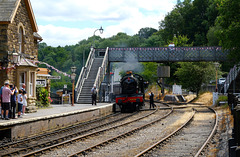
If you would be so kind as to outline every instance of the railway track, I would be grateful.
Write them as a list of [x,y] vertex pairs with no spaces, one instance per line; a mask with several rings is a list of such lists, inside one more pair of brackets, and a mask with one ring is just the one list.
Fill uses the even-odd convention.
[[92,124],[104,121],[104,120],[112,118],[117,116],[121,114],[120,113],[117,113],[109,115],[108,116],[85,122],[76,124],[74,125],[68,126],[64,128],[59,129],[54,131],[46,132],[39,135],[34,136],[26,137],[16,140],[12,140],[6,139],[2,141],[1,140],[0,147],[0,151],[11,147],[13,146],[20,145],[26,143],[28,143],[34,140],[37,140],[48,137],[53,135],[62,133],[67,132],[74,129],[81,128],[90,124]]
[[[35,136],[30,137],[16,141],[8,142],[10,143],[5,143],[0,146],[0,155],[3,156],[9,156],[13,154],[19,154],[19,152],[24,152],[30,149],[34,150],[35,149],[45,147],[48,145],[55,144],[65,139],[74,137],[89,131],[100,128],[105,126],[125,119],[137,114],[136,111],[135,113],[127,114],[124,115],[119,113],[113,114],[110,115],[105,117],[78,124],[64,128],[50,132],[45,133]],[[59,137],[54,140],[53,140],[49,143],[40,142],[41,140],[44,141],[47,139],[57,137],[55,136]],[[34,142],[37,143],[42,143],[42,145],[38,144],[34,144]],[[6,153],[3,152],[7,150],[8,152]],[[68,134],[71,132],[75,132],[71,134]],[[77,132],[76,131],[76,130],[82,130]],[[63,133],[63,137],[61,137],[61,133],[62,135]],[[29,147],[28,145],[33,145]],[[25,147],[23,148],[18,148],[20,147]],[[67,134],[68,135],[64,135],[65,134]]]
[[194,113],[187,122],[170,134],[169,135],[150,146],[146,149],[135,156],[135,157],[144,156],[194,156],[196,157],[203,153],[203,150],[209,141],[212,137],[215,131],[216,131],[218,118],[216,111],[210,108],[205,107],[207,108],[204,109],[200,108],[197,109],[197,113]]
[[[118,129],[122,131],[122,132],[126,132],[126,127],[127,128],[129,128],[127,130],[132,130],[131,126],[132,127],[138,123],[144,123],[145,119],[148,118],[153,118],[152,116],[157,114],[155,113],[160,112],[165,113],[168,111],[163,111],[155,110],[150,113],[146,114],[143,116],[136,118],[132,120],[129,119],[128,121],[124,122],[121,123],[123,124],[117,124],[114,126],[113,126],[96,131],[82,136],[79,136],[55,145],[41,149],[21,156],[34,156],[38,155],[45,156],[57,156],[60,154],[48,154],[47,152],[49,151],[54,153],[56,149],[57,150],[60,150],[55,148],[61,148],[60,151],[67,147],[68,145],[71,147],[77,143],[80,143],[80,145],[85,147],[88,144],[81,144],[84,142],[86,143],[88,140],[93,138],[95,138],[91,141],[96,143],[97,142],[96,138],[99,140],[100,137],[102,142],[103,140],[105,144],[113,141],[114,139],[115,138],[111,138],[111,140],[108,140],[110,136],[111,135],[106,135],[110,132],[115,132],[116,129]],[[127,136],[127,134],[131,134],[131,132],[127,131],[128,133],[124,135],[122,134],[124,133],[117,133],[119,134],[114,136],[122,135],[122,137]],[[61,154],[62,156],[66,156],[65,154]],[[81,148],[77,148],[78,150]],[[85,152],[87,151],[86,149]]]
[[[32,154],[35,154],[40,150],[40,152],[44,152],[44,150],[48,151],[47,150],[58,147],[67,143],[71,143],[78,138],[83,139],[89,136],[93,136],[95,134],[102,132],[104,132],[104,130],[109,130],[107,129],[101,129],[98,131],[93,131],[97,128],[105,127],[109,125],[110,124],[114,124],[118,122],[116,121],[120,121],[124,119],[128,119],[128,118],[133,116],[135,114],[122,114],[125,115],[124,117],[120,118],[117,120],[110,121],[103,124],[97,127],[95,126],[89,129],[85,130],[84,131],[85,135],[81,135],[83,134],[83,131],[82,131],[72,134],[54,140],[50,140],[46,142],[41,143],[37,142],[35,143],[38,143],[33,146],[28,146],[22,145],[25,147],[21,149],[17,149],[16,151],[11,151],[1,155],[4,156],[12,156],[16,155],[25,156],[31,156],[31,154],[32,153],[28,153],[31,152],[35,150],[37,151],[33,152]],[[157,111],[145,111],[151,113],[147,114],[145,112],[145,116],[148,116],[152,114]],[[136,118],[135,121],[136,121],[145,117],[143,116],[139,117],[141,118]],[[91,131],[92,131],[92,133],[88,133]],[[130,123],[132,122],[127,122]],[[142,114],[144,114],[143,112]],[[89,123],[88,125],[90,125]],[[26,154],[27,153],[29,154]],[[24,154],[26,155],[23,155]]]
[[[152,121],[153,123],[134,132],[127,135],[125,135],[106,144],[100,145],[88,151],[84,152],[81,154],[73,154],[76,156],[95,156],[100,157],[125,156],[133,156],[145,149],[146,149],[148,145],[150,145],[154,143],[158,137],[162,137],[166,136],[169,132],[173,131],[176,127],[180,126],[184,121],[186,119],[190,116],[192,112],[192,108],[186,108],[182,109],[174,109],[173,113],[169,116],[164,118],[159,121],[158,122],[158,118],[160,118],[164,115],[159,115],[155,118],[156,122]],[[73,147],[66,148],[67,151],[70,151],[74,149]],[[83,144],[88,143],[88,142],[83,141]],[[76,147],[80,148],[79,144]],[[59,152],[60,155],[63,152]],[[146,124],[147,122],[146,120],[145,124],[148,125]],[[50,154],[53,155],[57,155],[55,154]]]
[[[105,156],[160,156],[195,156],[204,155],[204,149],[210,139],[215,131],[217,124],[218,117],[214,110],[211,110],[198,104],[194,104],[194,106],[164,107],[160,106],[162,110],[152,110],[140,112],[145,115],[140,117],[136,115],[134,120],[132,120],[134,116],[130,116],[123,121],[117,122],[112,122],[112,126],[107,124],[101,127],[97,130],[91,130],[81,134],[60,140],[56,143],[49,141],[35,148],[26,147],[21,151],[3,154],[3,156],[74,156],[99,156],[97,157]],[[140,141],[141,137],[143,142],[141,142],[133,146],[134,140]],[[178,125],[176,125],[176,121],[182,121]],[[193,107],[197,109],[190,112]],[[198,128],[204,128],[204,131]],[[194,147],[194,150],[190,149]],[[121,123],[123,124],[116,124]]]
[[[134,134],[140,130],[148,127],[168,116],[172,113],[172,110],[168,111],[164,111],[165,112],[163,115],[163,111],[158,111],[156,113],[142,119],[142,120],[134,122],[135,123],[128,123],[127,125],[121,126],[116,126],[116,128],[109,130],[105,133],[96,135],[83,140],[79,142],[75,142],[75,143],[68,146],[66,146],[46,154],[42,155],[43,156],[56,156],[61,154],[63,156],[73,156],[86,155],[89,153],[94,152],[98,149],[122,139],[126,138]],[[160,113],[163,116],[159,116]],[[111,155],[109,156],[113,156],[115,155]],[[91,153],[90,156],[92,156]],[[99,155],[100,154],[96,155],[99,156]]]

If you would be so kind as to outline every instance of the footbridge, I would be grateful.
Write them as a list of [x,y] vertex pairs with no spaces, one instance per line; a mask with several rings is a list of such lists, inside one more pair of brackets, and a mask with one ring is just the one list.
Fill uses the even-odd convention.
[[227,58],[227,52],[223,51],[221,47],[171,47],[173,48],[167,47],[154,47],[152,48],[110,48],[108,49],[109,57],[109,62],[125,62],[135,60],[133,61],[142,62],[190,62],[209,61],[225,61]]
[[[77,96],[77,103],[91,103],[91,89],[95,83],[98,89],[101,89],[102,85],[102,82],[109,82],[104,85],[109,87],[110,82],[110,78],[109,63],[114,62],[156,62],[160,63],[169,62],[189,62],[212,61],[226,61],[227,59],[228,52],[223,50],[221,47],[162,47],[142,48],[115,48],[97,49],[91,48],[88,58],[85,65],[82,69],[80,74],[75,88]],[[102,97],[104,93],[99,92],[99,96]]]

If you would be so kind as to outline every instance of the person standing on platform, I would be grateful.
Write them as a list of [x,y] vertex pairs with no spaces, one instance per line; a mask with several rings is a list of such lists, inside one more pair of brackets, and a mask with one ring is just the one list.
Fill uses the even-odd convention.
[[91,90],[92,98],[92,105],[95,104],[96,105],[97,89],[95,84]]
[[154,110],[154,105],[155,107],[154,102],[154,95],[151,91],[149,94],[150,96],[150,110],[152,106],[153,108]]
[[3,116],[1,115],[2,111],[2,90],[4,86],[2,86],[0,90],[0,115]]
[[19,93],[17,97],[18,105],[18,118],[21,118],[21,114],[23,105],[23,92],[20,88]]
[[23,83],[21,88],[19,88],[23,91],[26,91],[26,87],[25,83]]
[[28,115],[26,114],[25,114],[27,103],[27,98],[26,91],[23,91],[23,95],[22,93],[23,97],[23,106],[22,111],[23,115]]
[[9,120],[8,113],[9,113],[10,105],[10,96],[14,94],[15,90],[15,89],[12,91],[10,90],[9,85],[9,81],[7,81],[9,80],[5,81],[4,85],[5,83],[5,85],[2,90],[2,119]]
[[[12,91],[14,91],[14,93],[15,94],[11,95],[11,107],[9,111],[9,117],[15,119],[16,107],[16,99],[18,91],[17,87],[14,85],[10,85],[11,92]],[[14,90],[15,88],[15,92]]]
[[[26,87],[26,85],[27,84],[23,83],[21,88],[20,88],[22,91],[23,94],[24,92],[26,93],[22,95],[28,95],[27,94]],[[25,114],[25,110],[26,106],[24,106],[24,102],[25,104],[27,102],[27,98],[26,97],[26,101],[25,103],[24,96],[23,97],[23,104],[21,112],[22,114]],[[24,113],[23,112],[24,109]]]

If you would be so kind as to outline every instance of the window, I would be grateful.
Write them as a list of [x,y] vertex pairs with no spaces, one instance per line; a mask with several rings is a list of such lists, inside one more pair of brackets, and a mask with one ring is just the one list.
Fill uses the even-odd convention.
[[24,34],[23,27],[19,27],[19,53],[23,53],[24,51]]
[[30,96],[33,96],[33,88],[34,76],[34,72],[31,72],[30,75],[30,93],[29,91]]
[[20,73],[20,80],[19,85],[20,83],[20,89],[21,89],[23,84],[27,84],[25,82],[26,75],[24,71],[23,73]]

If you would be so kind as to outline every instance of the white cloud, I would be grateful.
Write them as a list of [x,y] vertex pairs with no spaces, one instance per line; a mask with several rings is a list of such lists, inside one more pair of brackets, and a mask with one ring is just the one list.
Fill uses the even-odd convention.
[[[104,32],[100,37],[109,37],[115,35],[119,32],[124,32],[130,35],[136,34],[141,28],[148,27],[152,27],[158,29],[159,23],[157,22],[161,21],[166,13],[172,10],[177,0],[147,0],[115,0],[117,1],[109,0],[89,0],[85,1],[73,0],[31,0],[35,16],[39,29],[39,34],[43,37],[44,41],[49,45],[54,46],[74,45],[79,41],[87,38],[93,35],[94,30],[102,25],[104,28]],[[78,28],[67,28],[67,26],[75,27],[70,22],[81,23]],[[84,28],[81,24],[84,23]],[[109,25],[110,22],[113,25]]]
[[44,26],[40,25],[39,28],[39,33],[43,38],[43,42],[45,42],[49,45],[54,46],[61,46],[77,44],[79,41],[87,38],[92,35],[89,34],[89,33],[94,31],[93,29],[89,28],[82,29],[74,28],[60,27],[62,26],[46,25]]

